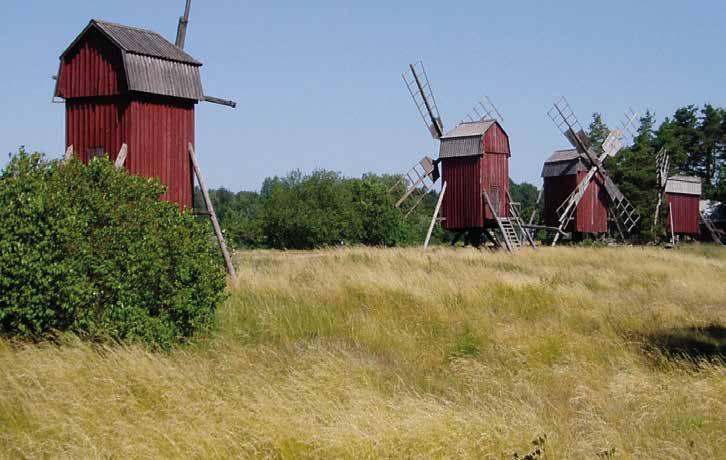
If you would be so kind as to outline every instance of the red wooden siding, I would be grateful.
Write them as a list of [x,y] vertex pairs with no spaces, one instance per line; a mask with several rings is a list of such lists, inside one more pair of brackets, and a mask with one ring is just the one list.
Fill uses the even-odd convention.
[[[597,177],[588,187],[575,212],[574,219],[563,229],[568,232],[593,233],[603,233],[607,231],[607,197],[600,181]],[[576,174],[548,177],[544,177],[544,215],[545,225],[559,227],[557,209],[570,195],[575,189],[581,180],[588,174],[585,170]]]
[[443,223],[445,228],[449,230],[460,230],[472,228],[478,228],[483,226],[483,207],[481,183],[481,155],[456,158],[444,159],[442,163],[442,178],[447,184],[447,188],[442,205],[442,212],[445,219]]
[[[700,235],[700,230],[699,205],[700,197],[697,195],[675,194],[669,193],[666,195],[668,204],[672,212],[674,233],[696,236]],[[670,231],[670,215],[667,222],[668,231]]]
[[[559,227],[557,211],[558,207],[566,200],[577,184],[577,179],[576,175],[565,175],[559,176],[545,177],[543,187],[544,211],[544,217],[545,225],[555,227]],[[566,232],[574,231],[574,223],[571,222],[565,229]]]
[[148,177],[156,177],[169,188],[162,199],[179,203],[183,207],[192,208],[193,185],[193,173],[188,153],[188,143],[194,144],[194,102],[169,98],[134,98],[127,112],[128,140],[128,154],[126,167],[133,173]]
[[123,143],[128,145],[128,155],[125,166],[130,172],[147,177],[157,177],[169,190],[161,197],[166,200],[179,203],[181,207],[192,207],[193,182],[192,171],[187,148],[188,142],[194,144],[194,101],[158,97],[121,97],[68,100],[66,106],[66,145],[72,145],[82,161],[87,162],[96,150],[109,154],[114,161]]
[[70,100],[66,104],[66,145],[73,145],[75,150],[82,162],[87,162],[94,151],[98,149],[104,153],[108,153],[111,159],[115,159],[122,145],[127,140],[126,129],[126,121],[125,117],[128,101],[127,97],[119,96],[120,97]]
[[[596,176],[587,188],[583,197],[577,207],[576,212],[576,231],[584,233],[603,233],[607,232],[607,199],[604,188],[598,176]],[[579,184],[585,177],[588,173],[584,171],[577,172],[577,183]]]
[[112,43],[97,30],[91,29],[79,43],[70,52],[66,54],[61,64],[56,95],[66,99],[84,97],[109,96],[123,94],[126,90],[126,85],[121,53]]
[[483,148],[485,153],[500,153],[509,156],[511,155],[508,136],[498,123],[494,123],[487,131],[484,136],[484,144]]
[[[483,156],[481,163],[482,168],[481,175],[483,182],[483,187],[494,204],[499,203],[497,211],[500,217],[508,215],[508,202],[507,191],[509,190],[508,155],[503,153],[488,153]],[[484,204],[485,208],[485,219],[490,220],[495,219],[490,208]],[[498,196],[496,195],[498,190]]]

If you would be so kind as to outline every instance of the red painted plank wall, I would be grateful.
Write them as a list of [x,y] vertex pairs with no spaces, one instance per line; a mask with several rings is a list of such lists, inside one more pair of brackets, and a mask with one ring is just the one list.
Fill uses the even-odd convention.
[[[574,175],[568,175],[548,177],[544,178],[543,190],[544,208],[544,220],[546,226],[559,227],[557,211],[558,207],[565,201],[576,186],[578,178]],[[569,232],[574,231],[574,222],[571,222],[564,230]]]
[[160,97],[143,97],[135,95],[130,98],[123,97],[68,100],[66,106],[66,146],[72,145],[81,160],[86,162],[98,152],[107,153],[113,161],[124,142],[129,146],[126,167],[130,172],[147,177],[156,177],[169,188],[162,198],[166,200],[179,203],[181,207],[192,207],[192,170],[187,148],[188,142],[194,144],[194,102]]
[[[699,205],[700,197],[696,195],[674,194],[670,193],[666,195],[667,199],[667,203],[672,211],[673,216],[674,228],[674,233],[696,236],[700,235],[700,230]],[[670,232],[670,215],[667,222],[668,231]]]
[[511,154],[508,135],[504,131],[498,123],[494,123],[487,131],[484,136],[484,140],[483,153],[501,153],[510,156]]
[[128,104],[128,98],[121,96],[117,97],[67,100],[66,105],[66,146],[73,145],[75,152],[83,162],[87,162],[96,152],[107,153],[111,159],[115,159],[122,145],[126,140],[126,124],[125,115]]
[[[607,197],[600,180],[596,178],[588,187],[575,212],[574,219],[563,229],[568,232],[595,233],[602,233],[607,232]],[[550,177],[544,177],[544,215],[545,225],[559,227],[557,210],[560,206],[570,195],[587,174],[584,170],[575,174]]]
[[442,159],[442,178],[447,184],[447,188],[442,205],[444,219],[443,226],[449,230],[461,230],[471,228],[478,228],[483,226],[483,208],[481,181],[481,156],[471,156],[467,157]]
[[133,173],[148,177],[158,177],[168,188],[162,199],[179,203],[181,207],[192,208],[193,188],[193,172],[188,153],[188,143],[194,144],[194,103],[190,101],[158,97],[142,99],[135,97],[130,104],[127,114],[129,148],[126,167]]
[[91,30],[82,41],[77,44],[64,58],[61,64],[56,96],[68,99],[72,98],[119,95],[126,91],[125,78],[120,50],[112,44],[98,30]]
[[[497,212],[501,218],[508,215],[508,201],[507,192],[509,189],[508,155],[503,153],[486,153],[481,162],[482,168],[481,175],[483,182],[483,186],[489,197],[495,204],[499,203]],[[484,204],[485,208],[485,219],[490,220],[495,219],[490,208]]]
[[[586,190],[584,195],[577,207],[576,212],[576,227],[575,231],[585,233],[603,233],[607,232],[607,199],[601,179],[596,175]],[[584,171],[577,172],[577,185],[581,182],[588,173]]]

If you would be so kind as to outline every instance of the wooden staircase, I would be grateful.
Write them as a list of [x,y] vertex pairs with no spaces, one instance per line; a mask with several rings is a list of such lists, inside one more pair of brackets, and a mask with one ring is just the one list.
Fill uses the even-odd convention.
[[519,204],[512,201],[508,191],[507,193],[509,200],[509,216],[499,216],[492,204],[487,192],[483,190],[483,195],[485,202],[494,216],[496,221],[506,248],[509,252],[513,252],[524,245],[520,235],[524,235],[526,242],[536,249],[536,246],[530,234],[525,229],[517,208]]
[[713,240],[718,244],[724,245],[721,239],[723,233],[721,230],[717,229],[708,215],[702,212],[700,215],[701,220],[704,224],[708,230]]
[[517,230],[515,229],[515,225],[510,218],[506,217],[501,217],[503,218],[498,218],[500,229],[504,236],[504,240],[509,242],[509,244],[513,249],[520,248],[522,245],[520,240],[517,234]]

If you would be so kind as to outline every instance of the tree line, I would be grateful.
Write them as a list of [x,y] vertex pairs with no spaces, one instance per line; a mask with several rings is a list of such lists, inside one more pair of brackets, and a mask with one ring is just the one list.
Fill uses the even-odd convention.
[[[238,248],[306,249],[324,246],[357,244],[387,246],[417,245],[422,243],[438,197],[437,191],[415,191],[411,202],[421,199],[421,203],[408,217],[393,205],[406,189],[397,175],[366,174],[359,178],[348,178],[334,171],[318,170],[306,174],[296,169],[285,176],[265,179],[259,192],[232,192],[223,187],[209,192],[229,244]],[[681,108],[656,127],[654,114],[648,110],[640,119],[633,145],[606,161],[606,167],[620,188],[642,217],[635,232],[637,237],[651,238],[665,230],[653,227],[653,215],[658,192],[655,156],[661,148],[666,148],[671,156],[671,174],[683,173],[703,178],[704,199],[726,201],[726,109],[706,104],[702,107],[690,106]],[[536,208],[541,218],[542,201],[536,202],[540,190],[532,184],[510,181],[510,190],[513,200],[520,203],[521,216],[527,221]],[[593,145],[600,146],[610,132],[599,113],[595,113],[587,131]],[[432,239],[433,243],[445,244],[453,240],[453,235],[436,226]],[[198,193],[194,200],[196,209],[204,206]]]

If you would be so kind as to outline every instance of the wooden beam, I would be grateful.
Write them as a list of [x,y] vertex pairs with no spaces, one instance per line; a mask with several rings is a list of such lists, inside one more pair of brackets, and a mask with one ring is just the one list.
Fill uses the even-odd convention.
[[128,148],[126,143],[124,143],[121,148],[118,154],[116,159],[115,164],[116,169],[120,169],[124,167],[128,152]]
[[671,241],[674,248],[676,245],[676,240],[674,230],[674,222],[672,210],[672,203],[669,203],[669,214],[670,218],[671,236]]
[[188,147],[189,153],[197,180],[203,195],[206,207],[213,225],[215,234],[224,258],[228,272],[236,283],[237,277],[236,272],[229,253],[212,203],[204,180],[202,176],[200,168],[196,158],[193,145],[189,142]]
[[175,44],[179,49],[184,49],[185,45],[186,34],[187,28],[189,21],[189,17],[191,4],[191,0],[186,0],[185,9],[183,16],[179,20],[176,39]]
[[73,145],[69,145],[71,146],[68,146],[63,159],[63,163],[65,163],[69,162],[72,158],[74,154],[74,149]]
[[233,108],[237,107],[236,106],[236,102],[215,97],[205,95],[204,97],[204,101],[221,105],[227,106]]
[[427,250],[430,240],[435,224],[437,218],[439,214],[442,203],[447,186],[447,182],[443,182],[442,189],[437,202],[427,234],[424,244],[424,252]]

